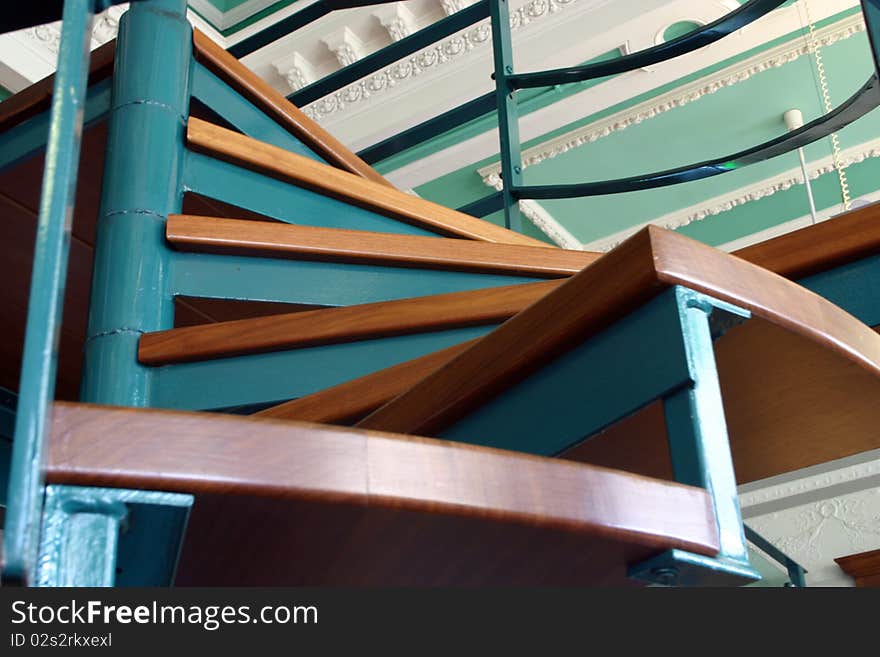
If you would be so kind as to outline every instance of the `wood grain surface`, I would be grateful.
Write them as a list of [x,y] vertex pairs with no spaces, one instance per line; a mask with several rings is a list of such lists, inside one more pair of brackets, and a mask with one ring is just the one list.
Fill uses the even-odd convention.
[[182,328],[145,334],[140,338],[138,356],[140,362],[153,365],[217,358],[344,342],[497,323],[508,319],[558,285],[558,280],[483,289],[343,307],[337,307]]
[[486,241],[513,244],[521,244],[554,248],[548,244],[493,224],[335,168],[196,118],[190,118],[186,136],[191,147],[208,155],[259,171],[286,181],[401,221],[420,226],[443,235]]
[[368,585],[429,584],[623,584],[627,564],[673,547],[711,555],[718,551],[716,522],[705,490],[597,467],[427,439],[272,420],[205,414],[55,404],[46,479],[53,484],[103,486],[187,492],[196,495],[177,584],[285,585],[294,583]]
[[214,253],[379,265],[508,274],[549,278],[570,276],[600,257],[599,253],[448,238],[404,235],[295,225],[274,222],[243,220],[187,215],[173,215],[168,218],[166,233],[167,240],[180,250]]
[[198,29],[193,29],[194,54],[196,59],[291,133],[330,164],[382,185],[391,186],[386,179],[288,100],[279,92]]
[[484,401],[497,395],[563,352],[585,340],[671,285],[682,285],[749,310],[754,314],[848,359],[876,377],[880,376],[880,336],[857,320],[819,296],[769,271],[670,231],[654,227],[647,227],[530,307],[483,338],[480,342],[359,423],[366,428],[433,436]]

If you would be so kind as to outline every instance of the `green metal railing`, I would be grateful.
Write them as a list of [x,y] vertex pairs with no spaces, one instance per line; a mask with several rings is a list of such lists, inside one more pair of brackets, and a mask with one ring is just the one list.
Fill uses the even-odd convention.
[[[171,39],[170,23],[142,17],[149,28],[134,36],[117,56],[118,71],[141,59],[148,61],[160,50],[168,60],[158,83],[147,71],[114,81],[114,94],[110,138],[122,152],[146,153],[155,146],[149,141],[156,130],[165,138],[178,140],[164,153],[132,164],[132,157],[116,166],[109,151],[107,168],[115,174],[105,185],[102,231],[105,246],[96,261],[96,278],[121,277],[119,285],[105,287],[120,298],[93,298],[87,359],[111,365],[83,385],[87,400],[148,406],[148,385],[135,386],[131,391],[117,390],[127,379],[114,379],[113,368],[131,358],[139,333],[166,324],[172,301],[162,278],[146,288],[163,297],[148,308],[125,303],[118,295],[147,269],[160,278],[167,272],[159,255],[148,255],[156,239],[161,240],[160,222],[126,223],[130,214],[149,215],[160,219],[179,205],[184,191],[180,166],[191,71],[186,49],[154,48],[153,40]],[[663,45],[607,62],[534,73],[514,72],[507,0],[483,0],[292,95],[300,104],[319,98],[426,45],[489,16],[494,33],[495,90],[366,150],[373,162],[491,111],[498,112],[503,189],[465,208],[479,216],[503,208],[507,226],[520,230],[517,201],[527,198],[563,198],[646,189],[716,175],[790,151],[833,132],[880,105],[880,84],[875,73],[859,92],[834,111],[796,131],[729,157],[620,180],[549,186],[523,186],[516,95],[518,89],[575,82],[612,75],[676,57],[721,39],[783,4],[783,0],[751,0],[724,18]],[[87,82],[88,40],[93,13],[122,0],[66,0],[63,4],[63,29],[48,128],[47,148],[13,447],[4,537],[4,583],[33,582],[45,488],[42,468],[51,401],[54,397],[58,345]],[[229,49],[241,57],[334,10],[379,3],[372,0],[321,0]],[[59,18],[61,0],[6,14],[0,21],[2,31]],[[880,68],[880,0],[861,0],[876,65]],[[141,196],[124,188],[129,179],[168,180],[170,175],[178,182],[166,190],[146,189]],[[140,0],[140,5],[156,5],[158,14],[182,22],[183,0]],[[146,87],[164,97],[159,102],[138,100]],[[158,11],[169,2],[177,12]]]

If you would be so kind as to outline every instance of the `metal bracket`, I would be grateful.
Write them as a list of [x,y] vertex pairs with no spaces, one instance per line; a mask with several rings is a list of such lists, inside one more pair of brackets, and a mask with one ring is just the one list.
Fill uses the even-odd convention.
[[36,586],[167,586],[173,583],[183,538],[194,499],[192,495],[151,491],[50,485],[46,489],[41,538],[36,580]]

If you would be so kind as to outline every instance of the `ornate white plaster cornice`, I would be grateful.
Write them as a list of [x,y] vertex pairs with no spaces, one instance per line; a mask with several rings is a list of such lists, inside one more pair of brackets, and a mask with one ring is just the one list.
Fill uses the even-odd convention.
[[[685,105],[744,81],[761,72],[787,64],[810,52],[808,44],[789,41],[710,75],[639,104],[593,122],[523,151],[522,156],[522,168],[529,167],[638,124],[671,110]],[[818,42],[824,48],[866,30],[862,14],[855,14],[817,31]],[[500,184],[500,162],[477,169],[485,185],[498,189]]]
[[525,217],[562,249],[582,250],[582,243],[573,235],[540,204],[534,200],[522,200],[517,203],[520,210]]
[[[116,37],[119,25],[119,19],[128,8],[128,4],[112,6],[94,18],[91,39],[91,48],[93,49],[108,42]],[[52,56],[57,56],[61,38],[61,21],[25,28],[19,32],[23,38],[33,41]]]
[[[609,251],[646,225],[655,225],[670,229],[674,229],[721,214],[742,205],[768,197],[797,185],[803,185],[803,176],[800,168],[796,167],[758,182],[709,199],[705,201],[639,224],[584,245],[585,250],[596,251]],[[842,161],[845,167],[860,163],[867,159],[880,157],[880,138],[845,150],[842,154]],[[811,181],[835,171],[833,159],[831,155],[807,164]]]
[[[372,98],[410,79],[459,59],[476,48],[487,47],[491,42],[491,29],[488,18],[429,48],[425,49],[362,80],[303,108],[306,114],[316,120],[322,121],[335,113]],[[533,0],[511,12],[510,24],[513,31],[518,30],[533,22],[555,14],[569,6],[575,4],[579,0]]]
[[375,8],[372,14],[386,30],[392,42],[398,41],[410,35],[414,30],[416,23],[416,19],[412,12],[401,2],[380,5]]
[[288,56],[273,62],[273,66],[278,73],[287,81],[290,91],[296,91],[309,85],[317,79],[315,71],[310,61],[298,52],[293,52]]

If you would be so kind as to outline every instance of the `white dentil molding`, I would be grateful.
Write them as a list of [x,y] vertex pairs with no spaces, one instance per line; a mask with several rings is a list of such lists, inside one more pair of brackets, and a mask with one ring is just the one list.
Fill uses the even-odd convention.
[[554,242],[560,248],[572,250],[583,250],[583,246],[577,238],[573,235],[540,204],[536,200],[519,200],[518,206],[523,215]]

